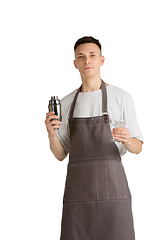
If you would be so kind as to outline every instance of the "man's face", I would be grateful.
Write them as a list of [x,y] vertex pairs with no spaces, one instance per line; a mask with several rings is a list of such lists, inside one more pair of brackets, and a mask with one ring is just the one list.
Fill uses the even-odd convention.
[[75,53],[75,57],[74,64],[75,66],[79,71],[82,77],[88,78],[100,74],[100,65],[101,67],[104,63],[105,58],[102,56],[99,48],[96,44],[92,43],[85,43],[87,44],[82,44],[78,46]]

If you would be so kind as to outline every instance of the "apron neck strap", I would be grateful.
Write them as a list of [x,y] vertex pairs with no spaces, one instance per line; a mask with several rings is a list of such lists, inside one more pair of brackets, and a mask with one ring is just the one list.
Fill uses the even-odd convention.
[[106,86],[104,81],[102,79],[102,110],[103,114],[108,114],[107,101],[107,91]]
[[[102,110],[103,114],[107,114],[107,94],[105,82],[102,80]],[[79,92],[81,92],[82,86],[82,84],[76,93],[73,100],[70,110],[69,115],[69,119],[72,119],[73,118],[73,114],[75,106]]]

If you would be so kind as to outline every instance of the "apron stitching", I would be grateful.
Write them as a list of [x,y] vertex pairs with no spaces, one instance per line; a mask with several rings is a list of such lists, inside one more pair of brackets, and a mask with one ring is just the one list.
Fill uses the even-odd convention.
[[118,192],[117,179],[117,175],[115,167],[115,163],[114,161],[114,165],[115,177],[116,186],[117,194],[117,200],[118,198]]
[[76,201],[72,202],[64,202],[64,205],[79,204],[84,204],[88,203],[86,204],[101,202],[119,202],[117,203],[122,202],[126,202],[124,203],[128,202],[126,198],[126,200],[124,199],[110,199],[98,200],[97,202],[97,199],[88,199],[88,202],[87,200],[83,201],[79,201],[75,202]]
[[[104,162],[100,163],[87,163],[79,164],[71,165],[71,164],[67,166],[70,167],[82,166],[86,165],[85,166],[97,164],[104,164]],[[108,163],[115,164],[121,164],[119,162],[113,163],[114,162],[110,162]],[[106,161],[105,159],[104,161]],[[113,161],[113,160],[112,159],[112,161]]]
[[[119,160],[120,162],[121,158],[111,157],[96,157],[92,158],[94,157],[88,158],[84,158],[86,157],[82,158],[77,158],[73,159],[77,161],[78,160],[82,160],[86,159],[84,160],[90,159],[94,160],[95,159],[103,159],[101,160],[109,159],[107,160],[112,159],[114,159],[111,161],[115,160]],[[70,162],[75,162],[71,160]]]
[[123,182],[125,193],[126,199],[127,197],[126,185],[125,182],[123,169],[121,164],[121,168],[123,177]]
[[86,202],[91,202],[89,201],[93,202],[94,200],[94,202],[107,201],[115,201],[119,202],[119,200],[125,201],[126,203],[127,199],[121,198],[120,199],[114,198],[110,198],[106,199],[108,198],[97,199],[97,196],[96,198],[81,200],[72,200],[65,202],[68,203],[82,203],[88,201]]
[[97,168],[97,163],[95,162],[96,175],[96,179],[97,191],[97,200],[99,200],[99,196],[98,198],[99,195],[98,192],[99,194],[98,185],[98,181]]
[[107,115],[102,115],[90,117],[78,117],[68,118],[68,121],[72,121],[72,119],[80,121],[83,121],[92,120],[99,119],[97,120],[102,119],[109,118],[109,115],[105,114]]
[[70,127],[74,126],[78,127],[77,126],[81,127],[82,125],[82,127],[85,126],[90,126],[90,127],[98,125],[103,125],[105,123],[100,123],[96,124],[80,124],[70,125]]
[[106,159],[105,161],[105,175],[106,179],[105,180],[106,184],[106,188],[107,198],[108,200],[108,190],[107,177],[107,172]]

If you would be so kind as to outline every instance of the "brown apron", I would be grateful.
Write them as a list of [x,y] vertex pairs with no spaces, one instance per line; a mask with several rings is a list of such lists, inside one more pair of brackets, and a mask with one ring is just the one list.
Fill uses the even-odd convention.
[[104,81],[102,79],[102,106],[103,116],[84,118],[73,118],[73,113],[77,98],[82,86],[80,88],[77,92],[74,98],[71,106],[69,119],[70,135],[70,152],[66,182],[63,203],[63,210],[61,232],[61,236],[60,240],[135,240],[131,204],[131,196],[127,182],[126,176],[123,168],[119,151],[114,142],[110,141],[112,139],[109,121],[109,115],[107,115],[107,93]]

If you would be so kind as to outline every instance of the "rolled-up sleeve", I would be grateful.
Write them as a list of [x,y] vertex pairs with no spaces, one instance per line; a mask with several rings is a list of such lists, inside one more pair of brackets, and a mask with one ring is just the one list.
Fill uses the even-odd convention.
[[132,98],[131,95],[128,94],[127,98],[125,98],[124,111],[124,113],[126,121],[126,126],[129,130],[130,134],[130,137],[139,139],[140,140],[143,142],[144,142],[143,136],[140,129],[137,119],[136,114],[134,103]]

